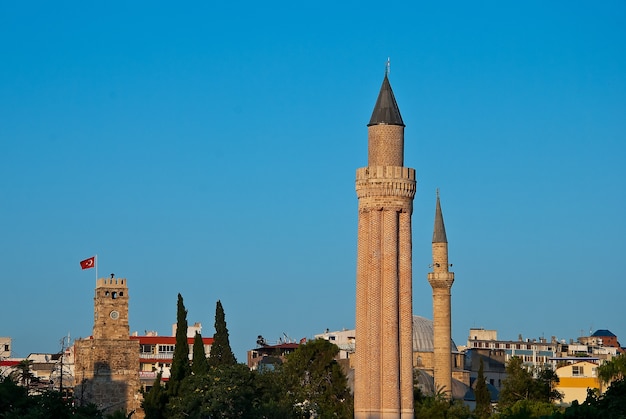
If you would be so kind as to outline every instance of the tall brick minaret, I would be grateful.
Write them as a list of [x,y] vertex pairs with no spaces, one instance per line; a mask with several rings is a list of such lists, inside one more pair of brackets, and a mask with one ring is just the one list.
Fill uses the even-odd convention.
[[411,218],[416,187],[415,170],[403,166],[404,150],[404,124],[386,73],[368,127],[368,166],[356,170],[356,190],[359,201],[356,294],[356,344],[354,406],[356,419],[400,418],[405,419],[413,418],[412,316],[412,247]]
[[439,192],[437,190],[436,209],[432,244],[433,272],[428,273],[428,280],[433,290],[433,316],[434,338],[434,375],[435,389],[444,391],[449,399],[452,395],[452,366],[451,343],[451,288],[454,281],[454,273],[449,271],[448,256],[448,245],[440,203]]

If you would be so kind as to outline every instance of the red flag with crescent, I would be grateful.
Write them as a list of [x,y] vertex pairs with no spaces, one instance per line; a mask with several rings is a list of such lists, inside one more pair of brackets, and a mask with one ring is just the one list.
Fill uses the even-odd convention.
[[81,269],[85,270],[86,269],[94,268],[95,266],[95,256],[84,260],[80,262]]

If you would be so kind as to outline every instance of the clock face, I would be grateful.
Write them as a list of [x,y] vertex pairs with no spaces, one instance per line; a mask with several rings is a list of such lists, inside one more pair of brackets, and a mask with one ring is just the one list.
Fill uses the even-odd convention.
[[115,311],[111,311],[110,314],[111,319],[116,320],[119,318],[119,314],[118,312],[114,310]]

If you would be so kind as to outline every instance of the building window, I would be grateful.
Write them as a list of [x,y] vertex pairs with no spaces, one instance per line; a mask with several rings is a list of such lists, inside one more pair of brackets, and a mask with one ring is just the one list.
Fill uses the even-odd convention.
[[575,376],[584,376],[584,367],[582,366],[572,366],[572,375]]
[[9,351],[9,346],[10,345],[6,344],[4,346],[4,351],[8,351],[7,352]]
[[141,344],[140,351],[141,353],[145,354],[149,354],[153,353],[154,349],[154,345],[145,344]]
[[173,353],[174,351],[175,345],[159,345],[158,349],[159,351],[159,353],[168,352],[169,352]]

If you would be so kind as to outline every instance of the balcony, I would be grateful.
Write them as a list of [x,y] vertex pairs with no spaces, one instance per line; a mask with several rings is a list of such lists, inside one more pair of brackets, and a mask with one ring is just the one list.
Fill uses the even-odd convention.
[[167,359],[171,360],[173,357],[173,352],[153,353],[142,353],[144,352],[140,353],[140,359],[152,359],[167,360]]

